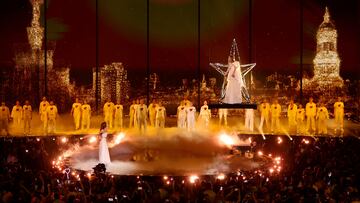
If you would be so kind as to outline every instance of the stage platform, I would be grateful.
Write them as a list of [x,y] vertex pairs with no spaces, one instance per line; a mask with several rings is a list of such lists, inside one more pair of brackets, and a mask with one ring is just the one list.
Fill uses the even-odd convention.
[[211,103],[213,104],[209,104],[209,109],[257,109],[257,104],[253,103],[242,103],[234,104],[218,103]]
[[[343,137],[287,135],[258,134],[245,134],[238,132],[200,131],[186,132],[168,128],[161,131],[152,131],[148,134],[142,135],[133,131],[127,132],[122,135],[116,133],[108,135],[107,141],[112,162],[106,166],[108,172],[114,175],[143,175],[154,176],[167,175],[174,176],[209,175],[226,174],[241,171],[268,170],[276,157],[281,156],[286,159],[289,151],[292,145],[306,144],[318,142],[323,142],[327,139],[349,139],[348,136]],[[54,161],[60,160],[64,163],[59,163],[59,168],[69,167],[74,171],[79,171],[92,172],[94,166],[98,165],[99,143],[99,137],[96,135],[72,135],[66,137],[52,136],[30,137],[20,137],[4,138],[0,139],[2,144],[13,143],[28,143],[31,145],[38,143],[43,143],[45,147],[52,151],[57,155],[52,157]],[[221,138],[225,134],[225,139]],[[262,154],[258,154],[261,150]]]
[[[193,174],[202,175],[215,175],[221,173],[225,174],[240,170],[247,171],[262,168],[272,160],[264,157],[260,158],[250,158],[245,156],[245,152],[251,153],[251,143],[248,137],[241,137],[235,134],[229,134],[223,135],[216,132],[202,131],[187,132],[177,129],[165,129],[159,133],[153,132],[147,135],[142,135],[128,133],[119,141],[116,134],[108,137],[108,143],[111,161],[106,167],[111,174],[122,175],[157,175],[188,176]],[[98,163],[98,144],[89,144],[85,141],[82,145],[76,145],[76,149],[71,148],[63,153],[68,160],[71,167],[78,170],[89,171]],[[220,137],[225,136],[225,138]]]
[[[6,136],[4,130],[0,135],[0,137],[6,137],[10,138],[15,137],[38,137],[57,136],[62,137],[83,136],[94,135],[98,134],[100,124],[103,120],[103,117],[98,115],[92,117],[91,122],[91,128],[88,130],[74,130],[73,118],[68,114],[61,114],[57,122],[56,132],[53,134],[45,135],[38,114],[34,114],[33,117],[32,126],[30,135],[24,135],[22,126],[18,129],[14,124],[10,124],[10,135]],[[254,131],[251,132],[245,128],[243,115],[228,115],[228,126],[219,126],[217,115],[213,114],[209,125],[206,129],[210,131],[218,132],[221,131],[235,131],[245,135],[264,135],[265,137],[272,136],[285,136],[290,135],[291,137],[296,136],[302,136],[305,134],[298,134],[289,131],[287,123],[288,122],[286,117],[282,117],[280,121],[282,127],[280,132],[271,134],[269,130],[264,127],[263,131],[257,128],[261,120],[255,111]],[[360,137],[360,124],[348,120],[344,120],[344,136],[349,136]],[[139,131],[133,128],[129,130],[128,126],[129,118],[125,116],[124,121],[124,128],[121,130],[109,130],[109,133],[128,132],[134,134]],[[328,136],[335,137],[339,136],[339,133],[334,131],[335,127],[334,119],[328,119]],[[165,124],[167,129],[176,128],[177,122],[177,117],[168,117]],[[158,129],[148,127],[148,132],[157,131]],[[202,126],[196,128],[196,130],[202,130]],[[316,137],[319,135],[313,135]],[[306,123],[304,123],[305,128]]]

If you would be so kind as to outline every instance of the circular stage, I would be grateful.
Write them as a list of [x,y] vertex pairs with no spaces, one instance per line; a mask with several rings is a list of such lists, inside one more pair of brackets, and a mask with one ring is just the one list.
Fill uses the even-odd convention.
[[[112,163],[106,166],[108,172],[119,175],[189,175],[193,174],[202,175],[209,175],[234,172],[241,170],[245,171],[259,168],[267,161],[255,159],[250,159],[243,156],[230,154],[231,145],[239,146],[246,148],[251,143],[247,140],[240,140],[237,135],[219,134],[215,134],[209,131],[195,132],[188,132],[174,128],[150,133],[144,136],[129,133],[116,135],[108,139],[109,150]],[[91,171],[98,163],[98,142],[94,142],[82,146],[76,145],[62,155],[68,158],[71,167],[78,170]]]

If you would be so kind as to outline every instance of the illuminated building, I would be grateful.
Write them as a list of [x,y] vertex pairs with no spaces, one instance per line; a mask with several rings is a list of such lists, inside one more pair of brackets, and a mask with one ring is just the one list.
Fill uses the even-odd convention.
[[330,90],[336,87],[343,87],[343,80],[340,76],[340,59],[338,55],[337,48],[337,31],[334,24],[331,20],[329,11],[327,7],[326,7],[323,21],[320,25],[318,29],[316,38],[317,40],[317,49],[316,55],[313,61],[314,67],[314,75],[312,79],[308,80],[304,80],[304,90]]
[[[43,3],[43,0],[30,0],[32,7],[32,17],[31,26],[27,27],[28,45],[24,45],[16,50],[15,57],[14,55],[15,69],[8,74],[11,78],[11,88],[5,91],[12,92],[15,98],[21,100],[29,99],[33,104],[37,103],[42,96],[48,96],[60,107],[64,107],[75,95],[75,86],[70,83],[70,73],[68,68],[55,69],[53,61],[55,43],[48,42],[46,52],[43,48],[44,30],[40,23],[40,7]],[[45,66],[47,71],[45,74]],[[46,81],[48,85],[44,85]]]
[[[127,72],[124,68],[122,64],[123,63],[113,63],[109,65],[105,65],[105,66],[100,68],[99,77],[99,84],[97,84],[100,89],[100,94],[101,98],[100,99],[101,103],[105,103],[107,99],[111,99],[114,102],[121,101],[119,102],[123,101],[128,98],[129,86],[129,82],[127,78]],[[93,72],[93,92],[97,91],[96,90],[96,72],[94,67]]]

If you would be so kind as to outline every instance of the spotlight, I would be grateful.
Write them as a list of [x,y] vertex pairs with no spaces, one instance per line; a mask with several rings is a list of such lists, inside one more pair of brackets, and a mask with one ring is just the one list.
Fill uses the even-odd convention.
[[37,140],[39,143],[40,139],[41,138],[36,138],[36,142]]
[[263,155],[263,152],[262,151],[258,151],[258,155],[261,156]]
[[165,180],[168,180],[168,176],[163,176],[164,181]]
[[280,144],[282,143],[282,138],[281,137],[277,137],[277,143]]

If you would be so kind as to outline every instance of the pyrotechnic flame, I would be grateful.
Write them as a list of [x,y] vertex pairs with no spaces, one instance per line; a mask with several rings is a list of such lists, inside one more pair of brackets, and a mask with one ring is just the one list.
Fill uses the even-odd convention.
[[305,144],[309,144],[311,142],[309,140],[305,139],[304,139],[301,141]]
[[226,179],[225,178],[225,175],[223,174],[219,174],[217,177],[217,179],[222,180]]
[[97,137],[95,136],[91,136],[89,139],[89,143],[93,143],[97,141]]
[[66,137],[62,137],[61,140],[62,143],[66,143],[68,141]]
[[232,137],[224,133],[222,133],[221,135],[220,133],[219,139],[222,144],[224,144],[229,147],[233,146],[235,143],[235,142]]
[[124,139],[125,135],[123,132],[120,133],[115,136],[114,144],[115,142],[116,146],[118,144],[120,144],[123,139]]
[[200,178],[196,175],[191,175],[189,178],[190,183],[196,183],[194,182]]

